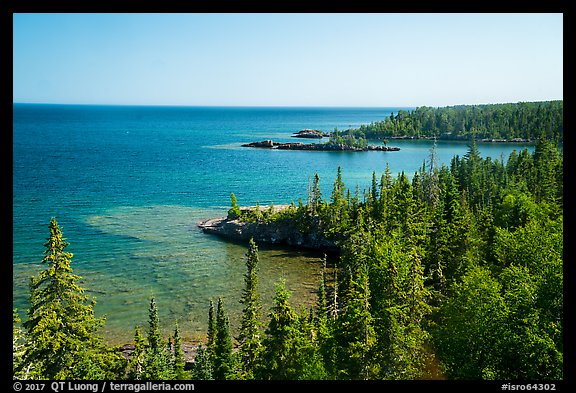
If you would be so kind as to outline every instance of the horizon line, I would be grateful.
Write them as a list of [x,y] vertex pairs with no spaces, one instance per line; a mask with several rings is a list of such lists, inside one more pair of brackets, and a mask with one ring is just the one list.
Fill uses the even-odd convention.
[[493,105],[508,104],[533,103],[563,101],[563,98],[559,99],[527,100],[500,102],[476,103],[471,104],[467,103],[463,103],[443,105],[352,105],[212,105],[190,104],[127,104],[113,103],[109,104],[99,103],[64,103],[42,102],[23,102],[13,101],[13,105],[43,105],[66,106],[106,106],[129,107],[174,107],[189,108],[193,107],[202,108],[408,108],[429,107],[436,108],[460,106],[470,106]]

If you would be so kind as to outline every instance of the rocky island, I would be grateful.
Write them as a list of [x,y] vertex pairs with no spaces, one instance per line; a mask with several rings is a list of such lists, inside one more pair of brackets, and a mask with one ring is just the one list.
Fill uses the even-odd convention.
[[325,133],[319,130],[313,129],[305,129],[293,134],[292,137],[297,138],[321,139],[324,137],[329,137],[330,135],[329,133]]
[[306,229],[301,228],[294,220],[286,219],[267,220],[265,219],[247,220],[246,216],[254,216],[255,212],[272,215],[282,212],[288,212],[292,209],[295,209],[294,205],[278,205],[269,207],[261,211],[259,206],[240,207],[241,217],[236,217],[229,213],[227,217],[223,217],[205,220],[197,224],[204,233],[216,235],[234,241],[248,242],[252,237],[255,242],[279,245],[285,245],[293,247],[333,253],[339,252],[339,248],[334,240],[326,238],[317,229],[319,225],[311,225]]
[[286,150],[326,151],[352,151],[356,152],[363,151],[400,151],[399,147],[388,147],[385,140],[382,145],[369,145],[367,140],[364,136],[356,137],[350,134],[343,136],[336,131],[331,134],[325,134],[318,130],[305,129],[292,136],[304,138],[321,138],[326,135],[330,138],[328,142],[318,143],[311,143],[295,142],[283,143],[275,142],[270,139],[256,142],[252,142],[240,145],[243,147],[264,148]]
[[325,143],[304,143],[302,142],[286,143],[273,142],[272,140],[263,140],[265,141],[253,142],[241,145],[242,147],[265,148],[285,150],[296,150],[319,151],[398,151],[401,149],[397,147],[390,147],[383,145],[356,145],[344,143],[333,143],[329,142]]

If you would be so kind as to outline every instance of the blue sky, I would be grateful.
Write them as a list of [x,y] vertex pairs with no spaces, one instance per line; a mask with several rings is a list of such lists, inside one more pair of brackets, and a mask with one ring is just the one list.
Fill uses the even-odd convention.
[[405,14],[386,14],[15,14],[13,18],[13,102],[24,102],[82,104],[293,106],[435,106],[563,99],[563,14]]

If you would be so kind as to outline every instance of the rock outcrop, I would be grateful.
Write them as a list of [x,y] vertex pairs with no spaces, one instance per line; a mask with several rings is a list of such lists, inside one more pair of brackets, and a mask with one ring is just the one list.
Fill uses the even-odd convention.
[[[247,242],[251,238],[260,243],[283,245],[299,248],[315,250],[334,253],[339,252],[339,248],[336,244],[334,240],[328,239],[321,235],[318,230],[312,230],[304,232],[299,229],[297,223],[291,221],[283,220],[275,221],[267,223],[263,222],[246,222],[230,217],[221,217],[202,221],[198,225],[204,233],[212,234],[236,241]],[[313,228],[317,226],[312,225]]]
[[323,132],[319,130],[311,129],[305,129],[293,134],[292,137],[299,138],[321,139],[321,138],[325,137],[329,137],[329,134]]
[[272,148],[275,146],[279,145],[279,143],[276,143],[271,140],[263,140],[263,141],[247,143],[248,144],[244,144],[240,145],[243,147],[247,147],[266,148]]

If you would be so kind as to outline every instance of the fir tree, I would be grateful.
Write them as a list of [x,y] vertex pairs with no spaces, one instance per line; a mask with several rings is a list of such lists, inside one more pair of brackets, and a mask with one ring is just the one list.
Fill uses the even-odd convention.
[[250,239],[246,263],[247,271],[244,276],[245,286],[240,303],[244,305],[239,337],[238,336],[239,348],[242,365],[242,373],[244,378],[252,379],[254,377],[253,373],[257,366],[262,347],[261,348],[260,313],[261,308],[260,299],[260,295],[257,290],[258,276],[258,266],[259,262],[257,246],[253,239]]
[[319,183],[320,179],[317,172],[314,176],[313,186],[311,192],[311,200],[312,214],[316,214],[322,202],[322,197]]
[[[97,357],[105,356],[108,352],[97,333],[98,329],[104,324],[104,319],[94,317],[95,300],[84,294],[84,289],[79,286],[80,276],[74,274],[71,265],[73,254],[64,250],[68,245],[55,218],[52,218],[49,225],[50,236],[45,244],[46,250],[42,262],[48,266],[35,277],[32,277],[30,284],[30,307],[28,311],[28,320],[23,323],[29,341],[19,371],[33,364],[37,372],[36,378],[57,379],[71,378],[75,367],[86,356],[96,361]],[[76,378],[90,377],[75,373]]]
[[201,345],[199,345],[191,371],[192,379],[197,380],[213,380],[213,366],[211,357],[208,350]]
[[327,257],[325,253],[322,262],[322,266],[321,277],[318,292],[318,296],[316,316],[316,324],[317,340],[319,348],[319,352],[321,355],[325,366],[326,372],[332,375],[334,374],[335,364],[334,342],[332,329],[333,327],[333,321],[331,318],[328,305],[326,286],[326,281],[327,269],[326,265],[327,261]]
[[213,375],[215,380],[223,380],[231,378],[234,370],[234,361],[232,351],[233,347],[230,333],[228,316],[225,310],[222,298],[219,298],[217,303],[216,324],[216,332],[214,344],[214,371]]
[[339,206],[343,201],[344,200],[343,196],[344,196],[345,185],[342,179],[342,174],[340,165],[337,170],[337,176],[334,183],[333,187],[333,191],[331,197],[331,201],[335,206]]
[[231,193],[230,197],[231,201],[231,207],[228,212],[229,217],[233,219],[236,219],[241,217],[242,213],[240,208],[237,202],[237,199],[234,193]]
[[317,312],[317,317],[318,321],[323,320],[328,320],[328,307],[326,289],[326,283],[327,257],[325,253],[322,260],[322,266],[321,277],[318,291]]
[[377,180],[375,171],[373,171],[372,176],[372,180],[370,192],[369,197],[369,202],[371,209],[372,217],[375,218],[379,217],[380,204],[379,203],[379,188]]
[[294,379],[295,369],[293,358],[293,347],[296,334],[296,329],[295,324],[298,317],[288,302],[291,295],[291,293],[286,289],[284,279],[276,285],[275,295],[273,301],[273,306],[269,315],[270,319],[266,332],[266,336],[263,342],[264,347],[263,360],[264,358],[263,367],[260,371],[260,377],[263,379]]
[[295,333],[291,350],[291,360],[293,363],[294,374],[289,379],[308,380],[319,380],[326,379],[326,373],[323,360],[318,343],[317,336],[317,332],[314,325],[314,316],[312,308],[308,312],[303,305],[301,311],[296,321],[295,326]]
[[182,342],[179,329],[178,322],[176,321],[173,339],[173,362],[174,375],[175,379],[179,380],[183,380],[188,379],[188,374],[185,370],[185,364],[186,364],[182,347]]
[[337,320],[336,339],[338,343],[337,356],[339,377],[345,379],[372,379],[378,371],[377,364],[373,360],[371,355],[375,344],[374,322],[370,308],[370,293],[367,272],[363,266],[348,275],[347,289],[344,295],[344,307]]
[[216,319],[214,311],[214,305],[212,300],[210,300],[208,318],[208,330],[207,341],[208,351],[213,353],[214,349],[214,345],[216,338]]
[[136,326],[135,330],[134,343],[134,351],[131,356],[130,362],[128,368],[128,379],[133,380],[138,380],[142,379],[144,370],[144,359],[146,351],[146,341],[143,335],[139,326]]
[[160,330],[160,325],[157,306],[154,296],[150,299],[149,316],[149,325],[147,338],[148,344],[144,357],[142,379],[149,380],[173,379],[174,374],[170,362],[169,355],[166,350],[166,346],[163,342]]

